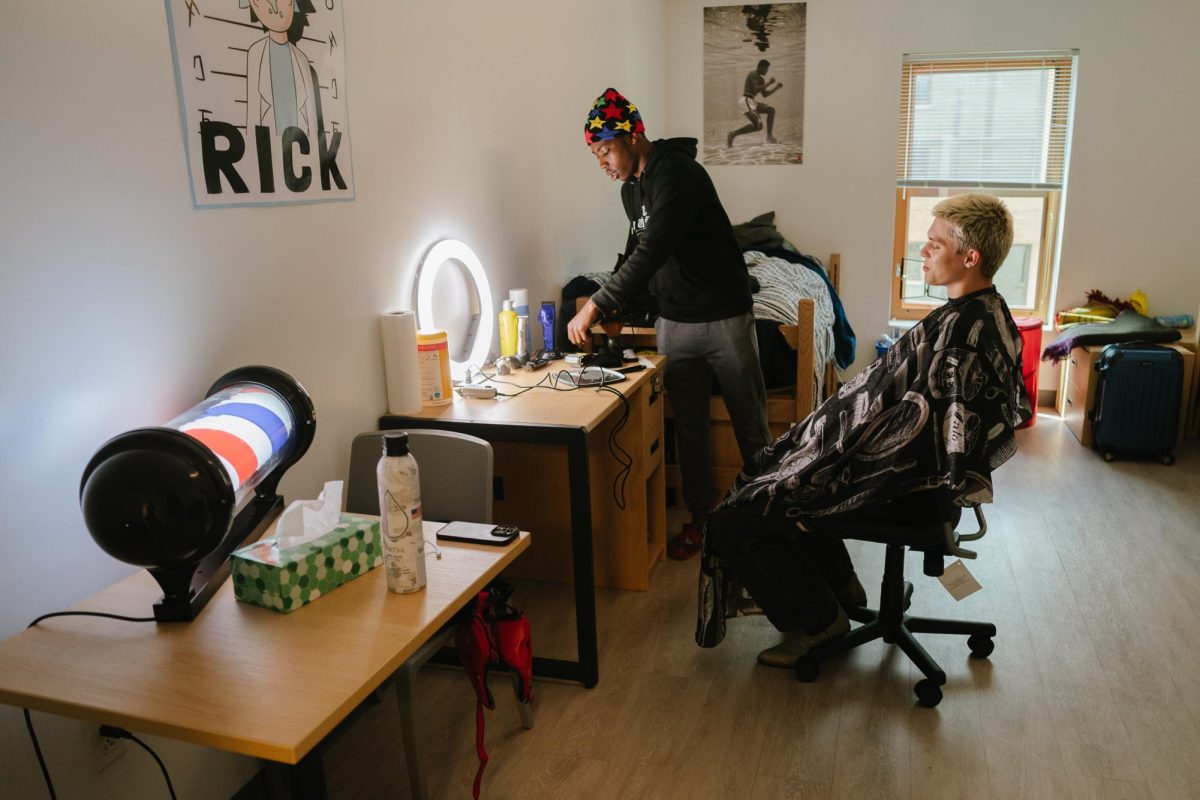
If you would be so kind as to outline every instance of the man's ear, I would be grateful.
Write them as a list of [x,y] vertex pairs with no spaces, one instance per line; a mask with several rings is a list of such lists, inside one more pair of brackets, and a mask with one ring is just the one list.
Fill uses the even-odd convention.
[[978,267],[981,259],[981,256],[979,251],[973,248],[968,248],[964,257],[964,266],[969,269]]

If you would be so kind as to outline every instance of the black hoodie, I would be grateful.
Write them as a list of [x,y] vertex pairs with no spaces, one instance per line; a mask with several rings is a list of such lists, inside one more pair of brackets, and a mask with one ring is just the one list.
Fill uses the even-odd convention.
[[703,322],[719,320],[750,312],[752,304],[749,276],[728,217],[704,168],[695,161],[697,141],[689,137],[654,141],[646,167],[640,178],[631,178],[622,185],[621,196],[630,225],[624,260],[613,276],[591,299],[608,315],[629,304],[645,287],[658,300],[662,317],[676,322]]

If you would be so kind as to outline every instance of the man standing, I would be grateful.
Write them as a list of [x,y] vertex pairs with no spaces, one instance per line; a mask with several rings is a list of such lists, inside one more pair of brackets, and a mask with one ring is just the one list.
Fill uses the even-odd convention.
[[777,141],[773,136],[773,127],[775,110],[772,106],[755,100],[760,93],[764,99],[782,88],[782,83],[776,81],[773,77],[768,79],[765,77],[770,65],[766,59],[761,59],[755,68],[745,78],[743,95],[739,102],[739,110],[749,119],[749,124],[728,134],[726,147],[731,147],[735,138],[740,135],[760,130],[763,126],[760,117],[765,114],[767,121],[767,127],[766,143],[773,143]]
[[709,440],[709,403],[714,373],[719,382],[743,460],[747,460],[771,439],[766,422],[765,389],[755,340],[749,277],[727,215],[705,170],[695,161],[696,139],[648,140],[638,108],[611,87],[595,101],[585,124],[585,140],[606,175],[622,182],[621,197],[630,225],[623,264],[568,324],[568,338],[577,345],[586,342],[591,326],[603,316],[613,316],[646,288],[658,300],[661,315],[655,325],[659,350],[667,357],[664,379],[674,412],[684,500],[693,518],[668,544],[668,556],[686,560],[700,550],[703,524],[715,502]]

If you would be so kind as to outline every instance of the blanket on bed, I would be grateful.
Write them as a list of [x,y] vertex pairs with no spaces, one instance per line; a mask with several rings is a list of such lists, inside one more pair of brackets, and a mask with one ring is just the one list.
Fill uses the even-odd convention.
[[856,356],[856,335],[850,324],[842,303],[834,286],[823,264],[817,257],[796,252],[785,247],[765,248],[760,249],[766,255],[783,259],[791,263],[803,266],[818,275],[827,287],[832,302],[834,319],[832,327],[832,333],[834,341],[834,361],[838,368],[843,370],[849,368]]
[[[882,358],[871,364],[804,420],[751,457],[721,505],[731,506],[766,497],[768,512],[786,514],[802,532],[920,492],[940,489],[958,506],[992,501],[992,471],[1016,452],[1014,428],[1032,414],[1021,376],[1021,338],[1005,302],[991,287],[948,302],[911,328]],[[720,557],[706,549],[701,566],[697,643],[707,647],[720,641],[726,615],[737,614],[740,598],[731,591],[732,578]]]
[[800,299],[813,298],[815,307],[814,320],[814,368],[818,374],[823,373],[824,365],[833,358],[834,346],[833,331],[834,315],[831,295],[823,279],[812,270],[777,257],[770,257],[759,251],[746,251],[743,256],[751,277],[757,282],[759,288],[753,295],[753,315],[755,319],[770,320],[789,325],[797,324],[797,305]]

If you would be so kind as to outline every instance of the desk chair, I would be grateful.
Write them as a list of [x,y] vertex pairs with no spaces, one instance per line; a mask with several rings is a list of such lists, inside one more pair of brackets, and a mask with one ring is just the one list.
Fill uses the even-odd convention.
[[[423,518],[441,521],[491,522],[493,506],[493,452],[489,442],[470,435],[441,430],[409,430],[409,451],[418,463]],[[395,675],[398,707],[413,800],[425,800],[428,794],[423,764],[419,756],[414,684],[417,671],[437,652],[453,644],[458,623],[452,621],[436,633],[398,669]],[[382,455],[384,430],[358,434],[353,441],[346,493],[348,513],[379,514],[376,467]],[[531,706],[522,702],[520,677],[513,671],[511,675],[523,728],[530,729],[533,723]]]
[[924,574],[935,577],[943,575],[945,557],[950,555],[973,560],[978,553],[959,547],[960,542],[977,540],[986,534],[986,521],[978,504],[974,509],[979,528],[975,533],[959,533],[955,528],[961,515],[961,508],[941,507],[935,514],[944,521],[916,521],[896,523],[893,511],[886,506],[869,520],[843,523],[821,530],[843,538],[879,542],[887,545],[879,609],[858,608],[846,612],[851,619],[864,624],[844,636],[815,647],[795,664],[798,681],[811,682],[818,678],[819,662],[836,653],[843,652],[879,638],[890,644],[897,644],[926,677],[913,687],[920,704],[932,708],[941,701],[947,674],[914,637],[913,633],[943,633],[969,636],[967,643],[973,657],[986,658],[994,649],[995,624],[918,617],[906,615],[914,586],[904,579],[905,548],[924,552]]

